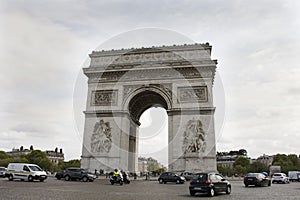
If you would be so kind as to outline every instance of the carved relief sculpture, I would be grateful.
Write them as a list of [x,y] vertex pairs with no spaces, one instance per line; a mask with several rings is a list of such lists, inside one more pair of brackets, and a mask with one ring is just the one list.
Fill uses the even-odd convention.
[[111,128],[109,122],[106,122],[106,123],[102,120],[99,121],[101,122],[96,122],[93,133],[91,139],[91,151],[94,152],[101,152],[99,153],[107,152],[107,154],[110,150],[112,145],[111,130]]
[[103,106],[116,105],[117,103],[117,90],[97,90],[92,92],[92,105],[99,106]]
[[206,102],[208,101],[207,92],[207,87],[205,86],[197,86],[195,87],[183,88],[179,88],[179,98],[181,102],[198,102],[198,101],[202,102]]
[[196,152],[197,153],[206,151],[205,150],[206,146],[205,137],[205,133],[202,127],[202,123],[200,120],[196,120],[192,119],[194,120],[189,120],[187,124],[186,129],[184,133],[184,137],[182,149],[184,153],[192,153]]

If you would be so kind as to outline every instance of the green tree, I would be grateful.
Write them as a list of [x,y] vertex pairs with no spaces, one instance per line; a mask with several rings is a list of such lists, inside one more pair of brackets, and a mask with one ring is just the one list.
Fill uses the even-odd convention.
[[5,159],[11,158],[6,152],[2,151],[0,151],[0,160]]
[[265,164],[261,162],[257,161],[256,161],[252,163],[251,162],[248,172],[257,172],[255,173],[263,172],[267,172],[269,171],[269,167]]
[[247,151],[245,149],[241,149],[237,152],[239,152],[239,155],[247,156]]
[[34,150],[28,154],[24,156],[28,161],[30,163],[39,165],[42,169],[50,171],[54,170],[53,169],[53,163],[47,158],[45,153],[39,150]]
[[239,165],[236,165],[234,168],[234,173],[240,175],[241,176],[246,174],[247,172],[247,168],[243,166]]
[[153,172],[157,170],[159,168],[158,163],[149,163],[147,167],[148,172]]
[[67,169],[65,168],[74,167],[79,167],[77,168],[81,167],[81,165],[80,160],[76,159],[72,160],[66,162],[62,162],[58,164],[57,171]]
[[225,176],[231,177],[233,174],[234,173],[232,168],[228,167],[223,167],[220,165],[218,165],[217,168],[218,172]]
[[248,169],[250,165],[250,162],[248,158],[244,157],[239,157],[235,160],[234,165],[235,166],[239,165]]
[[297,157],[297,155],[293,154],[288,155],[282,154],[275,154],[277,155],[273,156],[273,160],[272,165],[276,165],[281,166],[281,171],[285,173],[288,173],[288,171],[296,171],[300,170],[300,165],[299,161]]

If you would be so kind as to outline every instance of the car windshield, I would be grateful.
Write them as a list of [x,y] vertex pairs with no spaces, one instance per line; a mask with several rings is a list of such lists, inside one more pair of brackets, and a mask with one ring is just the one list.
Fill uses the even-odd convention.
[[28,166],[31,170],[32,171],[42,171],[42,169],[40,167],[36,166],[32,165],[34,166]]
[[207,174],[195,174],[192,176],[192,180],[200,182],[205,182],[207,179]]
[[0,171],[5,171],[5,168],[0,168]]
[[245,176],[247,177],[257,177],[258,175],[258,173],[250,173]]

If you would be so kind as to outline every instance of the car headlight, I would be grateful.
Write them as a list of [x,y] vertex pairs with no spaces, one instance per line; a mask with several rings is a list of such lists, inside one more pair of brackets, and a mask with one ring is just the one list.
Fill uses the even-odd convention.
[[181,180],[185,180],[185,178],[184,177],[180,177]]

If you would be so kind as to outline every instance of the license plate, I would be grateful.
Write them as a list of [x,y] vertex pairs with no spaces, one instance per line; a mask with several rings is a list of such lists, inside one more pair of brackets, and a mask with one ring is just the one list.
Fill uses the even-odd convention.
[[198,187],[193,188],[196,190],[202,190],[202,188]]
[[250,178],[248,180],[252,181],[254,179]]

